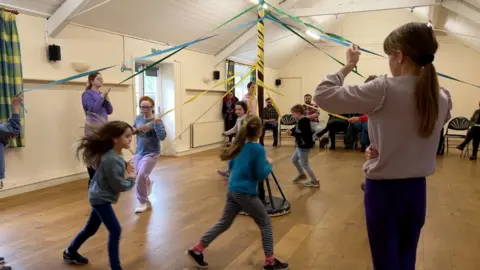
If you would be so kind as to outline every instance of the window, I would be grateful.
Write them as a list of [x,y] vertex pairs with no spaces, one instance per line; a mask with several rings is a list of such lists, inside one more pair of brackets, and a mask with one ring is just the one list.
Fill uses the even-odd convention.
[[[140,114],[140,110],[138,102],[141,97],[146,96],[150,97],[154,100],[156,104],[159,104],[159,101],[157,97],[157,91],[159,83],[158,80],[158,74],[159,68],[154,67],[147,70],[140,75],[136,77],[135,85],[136,91],[136,111],[137,115]],[[135,71],[137,72],[145,68],[149,64],[136,63],[135,67]]]
[[[238,75],[235,79],[235,85],[242,78],[246,75],[251,68],[251,66],[243,64],[237,63],[235,61],[234,66],[234,75]],[[245,94],[247,94],[248,90],[247,86],[248,84],[251,80],[251,76],[248,76],[248,77],[235,87],[235,96],[240,100],[242,99]],[[227,71],[228,69],[228,62],[226,65]],[[226,72],[227,74],[227,79],[228,77],[228,72]]]

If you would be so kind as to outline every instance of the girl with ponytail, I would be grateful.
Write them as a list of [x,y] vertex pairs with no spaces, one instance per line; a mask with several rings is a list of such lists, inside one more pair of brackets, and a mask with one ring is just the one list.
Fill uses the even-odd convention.
[[203,250],[231,226],[239,211],[243,211],[253,218],[255,222],[260,228],[265,257],[263,270],[271,270],[288,269],[288,264],[280,262],[274,255],[273,242],[273,236],[271,222],[263,203],[257,195],[257,184],[265,179],[271,173],[272,169],[271,159],[267,157],[264,147],[257,142],[262,133],[262,129],[263,123],[259,117],[248,115],[243,120],[239,131],[232,145],[221,153],[221,160],[229,160],[229,169],[231,173],[225,207],[221,219],[190,249],[186,253],[198,268],[208,268],[208,263],[204,261]]
[[328,74],[316,89],[314,100],[321,108],[336,114],[354,112],[368,114],[368,133],[371,145],[366,150],[367,159],[363,169],[366,175],[365,190],[365,206],[367,227],[374,268],[378,270],[415,270],[417,244],[425,221],[426,207],[426,177],[434,173],[437,147],[442,128],[449,119],[452,106],[450,94],[446,89],[440,88],[435,68],[433,63],[438,45],[432,28],[423,23],[408,23],[391,32],[384,41],[384,50],[387,55],[392,77],[381,77],[362,85],[343,86],[345,77],[357,66],[360,55],[359,47],[355,45],[348,49],[346,65],[336,73]]

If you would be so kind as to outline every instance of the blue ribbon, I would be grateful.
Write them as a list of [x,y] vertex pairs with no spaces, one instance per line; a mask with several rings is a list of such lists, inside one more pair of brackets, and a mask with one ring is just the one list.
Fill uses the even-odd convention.
[[480,88],[480,86],[478,85],[477,85],[463,81],[447,75],[439,72],[437,72],[437,75],[441,77],[456,81],[462,83],[473,86],[479,88]]
[[[17,95],[19,95],[23,93],[35,90],[43,89],[52,86],[74,80],[82,77],[87,76],[93,73],[100,72],[114,67],[121,66],[125,66],[133,62],[135,62],[163,54],[169,52],[177,50],[181,48],[186,47],[211,38],[219,35],[220,34],[215,34],[210,36],[198,39],[175,46],[167,49],[161,50],[156,51],[146,55],[124,62],[121,64],[114,65],[102,68],[89,71],[72,76],[59,80],[45,84],[35,86],[29,89],[24,90]],[[230,31],[234,31],[239,29],[256,23],[263,20],[265,18],[260,18],[247,23],[243,24],[233,27]]]
[[112,65],[114,66],[110,66],[94,70],[75,75],[67,78],[56,81],[41,85],[35,86],[29,89],[26,89],[19,93],[19,95],[23,93],[39,89],[43,89],[44,88],[62,83],[63,83],[79,78],[86,76],[87,76],[90,74],[98,72],[112,68],[119,65]]

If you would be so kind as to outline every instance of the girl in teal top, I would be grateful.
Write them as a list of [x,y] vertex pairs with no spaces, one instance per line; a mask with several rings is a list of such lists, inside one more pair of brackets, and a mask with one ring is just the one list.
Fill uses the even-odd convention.
[[257,195],[257,189],[258,183],[265,180],[272,170],[271,160],[266,156],[266,152],[263,146],[257,142],[262,133],[262,128],[263,124],[259,116],[246,116],[242,125],[233,144],[221,154],[221,160],[229,160],[229,169],[231,173],[228,188],[226,203],[221,219],[190,249],[186,253],[190,258],[200,268],[208,268],[208,263],[204,261],[203,251],[213,240],[228,229],[233,222],[239,211],[243,211],[253,218],[255,222],[260,228],[265,257],[264,260],[264,269],[269,270],[288,269],[288,264],[281,262],[275,258],[273,246],[273,236],[270,218],[267,213],[263,203]]

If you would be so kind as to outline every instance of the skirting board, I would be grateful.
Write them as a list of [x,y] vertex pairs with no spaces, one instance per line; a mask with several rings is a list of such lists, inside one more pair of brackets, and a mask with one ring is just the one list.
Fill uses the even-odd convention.
[[177,157],[185,156],[193,154],[211,150],[220,148],[225,143],[218,143],[210,145],[209,145],[183,151],[175,153]]
[[[12,188],[8,189],[0,189],[0,199],[17,195],[46,188],[66,183],[84,179],[88,179],[88,174],[85,172],[57,178],[45,180],[40,182]],[[87,187],[87,181],[85,181],[85,187]],[[7,181],[9,180],[4,180]]]

